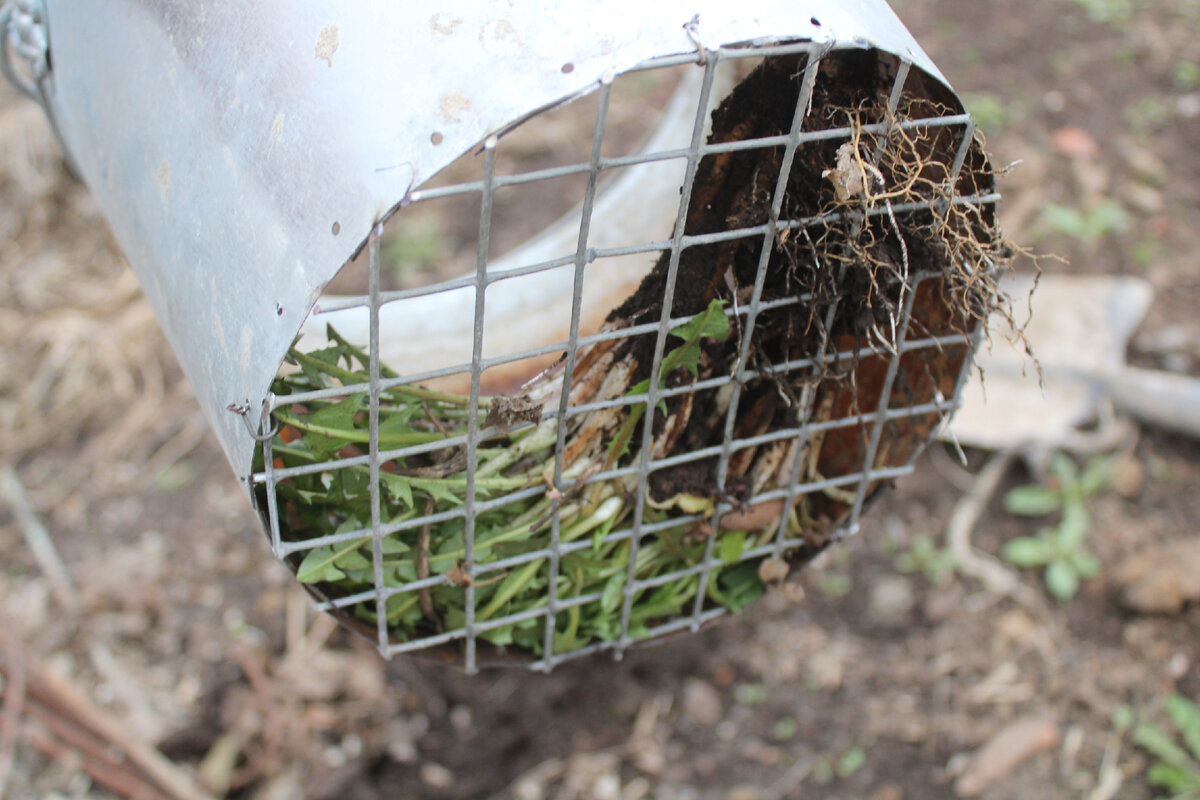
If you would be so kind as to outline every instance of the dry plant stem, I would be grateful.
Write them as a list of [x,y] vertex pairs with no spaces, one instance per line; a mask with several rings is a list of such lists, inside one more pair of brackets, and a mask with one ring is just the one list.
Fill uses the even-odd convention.
[[195,786],[191,779],[157,750],[126,735],[115,721],[110,719],[71,686],[43,671],[40,682],[55,698],[64,702],[67,708],[76,712],[80,721],[108,741],[121,752],[150,779],[165,790],[169,796],[183,800],[208,800],[210,796]]
[[268,765],[273,764],[275,755],[282,750],[281,738],[285,729],[286,721],[282,719],[276,702],[276,693],[264,663],[265,657],[244,642],[236,642],[231,653],[244,673],[254,692],[255,699],[264,720],[264,740],[263,744],[264,758]]
[[[132,774],[128,770],[99,759],[84,755],[82,764],[84,771],[95,781],[120,796],[132,800],[172,800],[171,795],[166,794],[149,783]],[[36,749],[52,760],[61,760],[69,758],[74,751],[61,743],[44,731],[33,727],[28,733],[29,740]]]
[[63,611],[70,613],[78,607],[77,592],[67,570],[59,556],[48,531],[39,519],[26,494],[19,476],[12,465],[6,465],[0,478],[0,498],[9,505],[36,562],[49,581],[55,597]]
[[[286,653],[279,667],[279,672],[283,674],[291,674],[304,669],[306,665],[324,646],[329,637],[337,627],[337,622],[330,616],[324,613],[312,612],[312,620],[306,631],[304,624],[305,616],[311,612],[311,598],[298,589],[290,595],[288,611],[290,617],[294,612],[298,618],[297,622],[289,625]],[[291,611],[293,605],[299,606],[296,612]]]
[[1117,797],[1123,783],[1124,775],[1117,762],[1120,754],[1122,735],[1120,730],[1111,730],[1106,743],[1101,764],[1097,772],[1097,780],[1095,786],[1085,800],[1112,800]]
[[0,719],[0,800],[5,797],[15,755],[18,725],[25,699],[26,685],[24,663],[20,653],[8,651],[3,654],[7,665],[4,671],[7,683],[4,693],[4,704],[3,715]]
[[[98,756],[103,757],[110,767],[114,763],[123,770],[139,772],[146,783],[157,787],[157,795],[178,800],[212,800],[211,796],[197,787],[189,776],[154,748],[129,736],[122,727],[72,685],[26,655],[20,654],[0,631],[0,647],[11,655],[17,653],[26,678],[27,707],[38,714],[43,721],[50,720],[59,730],[67,731],[81,742],[88,741],[98,743]],[[13,663],[6,663],[2,669],[7,679],[12,680]],[[64,747],[51,739],[56,752],[66,752]],[[46,738],[35,737],[35,745]]]
[[235,765],[247,743],[247,736],[238,729],[222,733],[210,746],[206,754],[197,766],[196,771],[203,783],[219,796],[225,797],[232,787],[236,772]]
[[973,488],[976,476],[969,472],[965,467],[965,456],[962,452],[961,448],[955,441],[954,445],[958,454],[957,458],[949,454],[944,447],[931,447],[929,451],[930,462],[941,478],[948,482],[961,493],[969,492]]
[[946,529],[947,545],[953,554],[962,573],[980,580],[988,590],[998,595],[1011,597],[1034,611],[1044,607],[1037,594],[1021,583],[1015,573],[993,558],[976,551],[971,544],[971,535],[986,506],[1018,454],[1017,449],[1008,449],[999,452],[992,457],[977,477],[973,486],[957,503]]
[[39,703],[32,702],[28,705],[27,713],[30,718],[37,721],[47,731],[67,746],[73,748],[87,760],[110,767],[113,771],[130,772],[120,755],[111,751],[104,741],[73,721],[61,716]]

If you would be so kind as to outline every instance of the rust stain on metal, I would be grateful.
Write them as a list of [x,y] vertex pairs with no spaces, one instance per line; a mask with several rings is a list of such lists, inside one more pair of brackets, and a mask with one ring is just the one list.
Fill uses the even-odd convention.
[[507,19],[497,19],[494,24],[484,26],[480,28],[478,38],[480,45],[487,46],[489,38],[499,42],[507,41],[518,46],[524,44],[516,27]]
[[324,26],[319,32],[315,47],[315,58],[319,60],[325,60],[330,68],[333,64],[333,57],[339,46],[339,36],[338,27],[334,22]]
[[472,108],[472,103],[469,97],[460,92],[447,92],[440,97],[438,115],[448,122],[459,122],[462,118],[462,114]]
[[439,13],[433,15],[430,19],[430,27],[433,32],[447,36],[452,34],[457,27],[463,23],[464,19],[449,17],[443,14]]

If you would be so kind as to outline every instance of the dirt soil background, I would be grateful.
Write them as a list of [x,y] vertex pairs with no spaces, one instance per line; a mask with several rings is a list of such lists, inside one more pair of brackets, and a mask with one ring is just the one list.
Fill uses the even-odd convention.
[[[1173,559],[1173,611],[1141,615],[1117,601],[1129,557],[1157,544],[1195,550],[1200,507],[1200,443],[1146,427],[1119,446],[1115,485],[1091,497],[1087,545],[1103,566],[1069,603],[1053,600],[1034,569],[1015,573],[1023,590],[998,591],[956,571],[931,577],[896,566],[923,535],[941,547],[951,515],[991,454],[971,452],[965,469],[940,445],[866,517],[861,534],[828,553],[801,577],[802,592],[777,593],[714,629],[611,659],[575,661],[548,676],[515,670],[470,676],[412,658],[383,663],[371,648],[313,613],[284,567],[275,562],[152,317],[86,190],[68,176],[37,107],[0,88],[0,545],[0,636],[5,708],[0,721],[0,796],[117,798],[85,768],[121,749],[153,744],[166,756],[159,769],[188,775],[216,798],[572,798],[688,800],[1022,798],[1151,798],[1142,776],[1150,760],[1115,729],[1111,715],[1121,705],[1160,722],[1167,693],[1200,697],[1200,606],[1200,565]],[[1022,162],[1002,183],[1004,226],[1015,239],[1069,257],[1068,272],[1142,275],[1158,295],[1129,357],[1144,365],[1200,373],[1200,4],[1194,0],[900,0],[896,9],[976,114],[998,163]],[[984,510],[971,543],[986,555],[1039,526],[1002,510],[1002,490],[1034,480],[1017,461]],[[96,708],[120,722],[99,745],[65,744]],[[41,522],[67,574],[58,580],[27,544]],[[35,689],[68,683],[79,695],[52,714]]]

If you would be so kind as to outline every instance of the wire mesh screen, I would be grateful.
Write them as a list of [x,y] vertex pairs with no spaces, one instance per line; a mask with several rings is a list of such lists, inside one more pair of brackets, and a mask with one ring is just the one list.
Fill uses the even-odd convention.
[[[274,549],[332,614],[375,638],[385,655],[432,648],[472,670],[493,660],[520,660],[540,670],[600,649],[619,655],[636,642],[699,627],[750,602],[844,533],[855,531],[864,506],[881,487],[911,470],[911,461],[954,405],[992,297],[989,278],[997,260],[990,174],[971,121],[945,86],[885,53],[800,42],[766,47],[724,48],[650,62],[600,81],[587,107],[592,115],[568,162],[522,169],[502,168],[503,143],[546,116],[537,114],[489,138],[464,161],[476,174],[415,187],[373,231],[361,256],[366,291],[320,301],[312,319],[320,335],[300,339],[279,375],[253,480]],[[451,203],[454,224],[470,221],[475,270],[464,276],[405,286],[388,269],[389,253],[414,244],[389,237],[406,219],[437,203]],[[559,180],[573,186],[572,247],[530,260],[497,258],[497,207],[505,195]],[[608,141],[618,83],[683,68],[692,75],[675,92],[688,106],[684,144],[640,150]],[[624,242],[595,211],[616,176],[662,163],[673,164],[682,178],[668,187],[673,205],[660,235]],[[388,358],[389,319],[406,324],[405,351],[437,354],[417,367]],[[609,273],[622,258],[643,264],[625,296],[610,300]],[[512,311],[501,293],[512,285],[523,297],[557,281],[569,291]],[[461,351],[443,350],[442,324],[469,314],[470,340]],[[367,324],[353,335],[332,322],[355,310]],[[722,69],[741,81],[726,96]]]

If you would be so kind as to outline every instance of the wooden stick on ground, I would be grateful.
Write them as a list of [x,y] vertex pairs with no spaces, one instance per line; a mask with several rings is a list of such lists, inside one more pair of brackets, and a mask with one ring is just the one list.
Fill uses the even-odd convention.
[[[84,754],[82,760],[83,770],[96,782],[121,796],[138,800],[171,800],[169,795],[164,794],[150,783],[133,774],[128,768],[113,764],[109,761]],[[32,744],[48,758],[56,760],[72,757],[73,750],[43,729],[34,727],[29,730],[28,736]]]
[[[27,701],[31,709],[36,702],[39,718],[61,732],[71,731],[72,737],[82,744],[86,741],[103,746],[107,758],[84,760],[103,772],[103,767],[117,767],[140,782],[154,786],[162,796],[175,800],[213,800],[212,796],[199,788],[187,774],[153,747],[130,736],[121,726],[67,680],[56,675],[24,654],[0,631],[0,650],[9,656],[0,669],[11,683],[17,668],[25,675]],[[68,746],[55,738],[49,740],[58,746],[47,744],[45,737],[51,733],[48,725],[47,730],[32,736],[34,743],[53,757]],[[20,667],[13,667],[18,658]],[[110,768],[105,774],[114,774]]]

